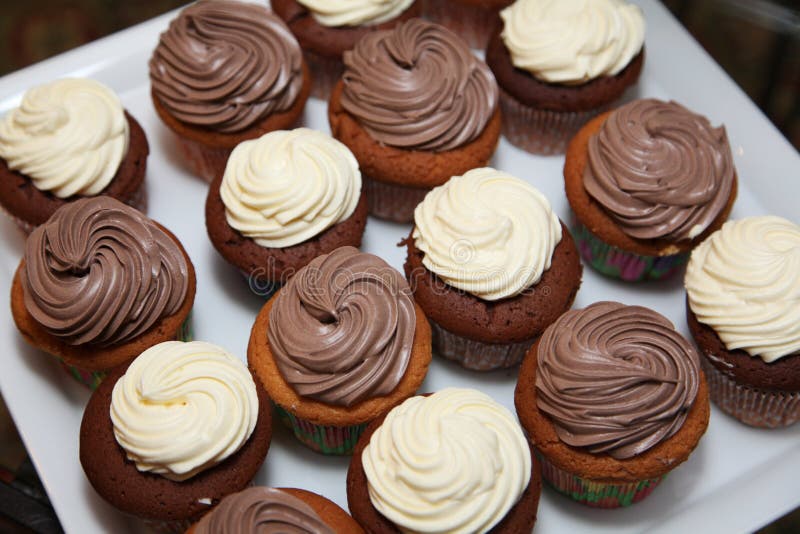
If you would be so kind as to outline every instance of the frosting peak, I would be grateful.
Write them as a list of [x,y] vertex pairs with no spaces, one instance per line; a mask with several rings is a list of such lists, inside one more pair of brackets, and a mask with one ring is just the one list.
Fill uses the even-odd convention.
[[253,126],[271,114],[289,109],[294,103],[303,84],[301,49],[285,24],[265,6],[230,0],[207,0],[198,2],[182,10],[161,36],[149,64],[153,93],[175,118],[189,125],[225,133],[239,132]]
[[302,5],[311,11],[314,18],[319,24],[330,27],[369,25],[374,25],[389,21],[399,16],[413,4],[414,0],[296,0]]
[[33,231],[26,242],[22,280],[26,308],[35,320],[51,333],[74,345],[91,344],[106,346],[126,342],[145,332],[161,318],[176,313],[184,302],[188,285],[188,265],[185,257],[177,244],[152,221],[134,209],[106,196],[99,196],[74,201],[63,206],[46,222]]
[[341,99],[344,109],[355,117],[372,138],[387,145],[403,149],[440,152],[454,149],[470,142],[480,135],[495,112],[500,92],[487,65],[474,56],[466,43],[459,37],[444,27],[419,19],[411,19],[390,30],[373,32],[363,37],[352,50],[344,53],[344,88]]
[[416,324],[416,315],[408,284],[398,272],[376,256],[360,252],[352,247],[342,247],[329,254],[319,256],[290,279],[277,296],[269,317],[269,345],[282,376],[299,395],[334,405],[350,406],[365,399],[390,394],[403,377],[410,359]]
[[50,192],[58,198],[67,198],[74,195],[93,196],[104,190],[112,180],[128,150],[129,138],[129,125],[118,97],[105,85],[90,79],[62,79],[27,90],[19,107],[11,110],[0,123],[0,155],[11,170],[18,171],[28,177],[37,189]]
[[614,302],[598,302],[582,310],[568,311],[546,329],[539,342],[536,382],[538,408],[550,417],[560,439],[570,446],[587,448],[591,453],[606,453],[617,459],[626,459],[640,454],[675,434],[682,426],[695,399],[699,385],[699,358],[693,346],[677,332],[668,320],[654,311],[638,306],[628,306]]

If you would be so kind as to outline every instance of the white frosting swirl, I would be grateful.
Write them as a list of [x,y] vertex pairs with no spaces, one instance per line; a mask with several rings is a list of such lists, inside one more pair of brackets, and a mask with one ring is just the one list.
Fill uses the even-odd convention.
[[415,209],[415,227],[413,235],[417,249],[424,253],[423,265],[450,285],[468,292],[482,299],[492,301],[517,295],[538,282],[544,272],[550,267],[553,251],[561,239],[561,224],[546,198],[531,185],[506,173],[490,168],[472,169],[462,176],[453,177],[443,185],[433,189]]
[[621,0],[518,0],[500,13],[505,25],[501,36],[515,66],[529,72],[538,79],[551,83],[580,84],[602,76],[613,76],[620,72],[640,51],[644,43],[645,21],[640,8]]
[[777,216],[762,216],[729,221],[693,250],[687,269],[685,282],[690,308],[700,322],[712,327],[729,350],[743,349],[752,356],[759,356],[767,363],[800,351],[800,226]]
[[0,155],[11,169],[26,175],[37,189],[50,192],[58,198],[65,198],[75,195],[91,196],[99,194],[109,183],[115,175],[123,158],[127,154],[129,141],[129,127],[120,100],[107,86],[90,79],[62,79],[27,90],[19,107],[11,110],[0,123]]
[[138,356],[114,386],[110,411],[115,438],[139,471],[157,473],[169,479],[179,481],[185,480],[221,462],[240,449],[253,432],[257,421],[259,405],[255,384],[249,371],[241,361],[216,345],[198,341],[189,342],[171,341],[155,345]]
[[287,247],[306,241],[351,216],[359,202],[361,191],[361,176],[357,161],[346,146],[328,135],[304,127],[289,131],[274,131],[257,139],[243,142],[236,147],[229,158],[220,188],[221,197],[226,209],[226,218],[229,225],[262,246],[274,248]]
[[413,397],[391,410],[382,424],[372,436],[362,455],[370,499],[375,508],[404,533],[485,533],[498,523],[517,502],[529,484],[532,461],[528,444],[518,423],[510,411],[479,391],[469,389],[447,388],[427,397]]
[[324,26],[331,27],[369,25],[379,24],[398,17],[413,4],[414,0],[298,0],[298,2],[309,10],[317,22]]

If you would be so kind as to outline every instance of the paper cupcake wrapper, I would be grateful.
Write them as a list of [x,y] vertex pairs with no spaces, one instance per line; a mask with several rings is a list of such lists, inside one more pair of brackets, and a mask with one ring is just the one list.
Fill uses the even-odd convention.
[[409,187],[383,182],[364,176],[363,182],[368,204],[369,214],[378,218],[399,223],[409,223],[414,221],[414,209],[424,198],[431,189]]
[[708,381],[710,396],[715,405],[729,415],[748,425],[761,428],[779,428],[788,426],[800,421],[800,392],[787,392],[767,390],[740,384],[725,374],[703,357],[701,362]]
[[344,66],[341,58],[333,58],[321,55],[311,51],[305,50],[304,55],[312,75],[312,81],[311,96],[325,101],[329,100],[331,92],[341,77],[344,71]]
[[486,343],[466,338],[450,332],[431,320],[433,351],[443,357],[456,362],[468,369],[478,371],[489,371],[497,369],[512,367],[520,363],[533,343],[534,339],[524,341],[519,343],[499,344]]
[[275,404],[279,419],[292,430],[296,438],[307,447],[317,452],[328,455],[351,455],[360,436],[367,427],[367,423],[343,427],[318,425],[295,416],[277,404]]
[[501,89],[500,101],[503,117],[502,132],[506,139],[514,145],[530,153],[540,155],[555,155],[564,153],[570,140],[584,124],[600,113],[608,109],[608,104],[597,109],[583,112],[562,112],[539,109],[525,105],[517,101],[510,95]]
[[209,183],[211,183],[215,177],[223,174],[229,157],[232,151],[232,148],[216,147],[211,146],[186,138],[182,137],[176,134],[176,143],[186,165],[191,173]]
[[256,273],[250,273],[240,269],[240,274],[245,278],[252,293],[262,297],[266,300],[268,300],[284,285],[279,282],[263,277]]
[[[107,371],[90,371],[66,363],[62,360],[59,360],[62,368],[75,380],[93,390],[97,388],[107,375]],[[191,310],[186,319],[179,328],[174,339],[180,341],[190,341],[193,339],[192,322],[192,313]]]
[[195,523],[200,519],[196,518],[194,519],[172,520],[156,520],[146,519],[142,521],[150,530],[158,534],[183,534]]
[[572,233],[583,260],[596,270],[607,276],[633,282],[647,280],[660,280],[668,278],[680,270],[682,266],[689,261],[690,252],[658,257],[638,255],[615,247],[604,242],[592,233],[580,222],[573,218]]
[[500,10],[496,8],[491,8],[465,4],[454,5],[453,0],[424,0],[424,16],[434,22],[445,26],[468,42],[470,47],[482,50],[486,48],[493,29],[495,17]]
[[652,493],[665,476],[628,483],[612,483],[598,482],[583,478],[559,468],[550,462],[537,451],[536,456],[541,463],[543,478],[557,491],[584,505],[597,508],[611,509],[629,506],[642,500]]

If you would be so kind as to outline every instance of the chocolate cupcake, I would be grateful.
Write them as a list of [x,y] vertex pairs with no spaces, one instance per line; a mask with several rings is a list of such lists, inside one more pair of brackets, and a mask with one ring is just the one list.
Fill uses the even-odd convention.
[[693,251],[686,271],[687,317],[689,328],[703,355],[701,362],[708,377],[712,401],[726,413],[751,426],[766,428],[784,427],[800,421],[800,258],[800,226],[779,217],[761,216],[727,222]]
[[504,116],[503,135],[513,144],[531,153],[548,155],[563,153],[570,139],[581,126],[620,97],[626,89],[637,82],[643,65],[645,22],[640,8],[623,0],[518,0],[500,13],[502,20],[486,51],[486,61],[496,77],[501,89],[500,101]]
[[496,26],[499,10],[513,3],[513,0],[424,0],[424,11],[425,17],[434,22],[445,26],[464,39],[471,47],[483,50]]
[[191,261],[177,238],[164,228],[132,208],[109,197],[101,196],[77,200],[63,206],[45,223],[32,232],[27,240],[24,255],[14,276],[11,291],[12,315],[19,331],[29,344],[53,355],[61,361],[73,377],[93,388],[102,380],[107,370],[130,361],[147,348],[163,341],[190,338],[189,320],[196,290],[196,277]]
[[396,222],[412,222],[414,209],[430,189],[442,184],[452,176],[486,165],[495,151],[500,133],[500,117],[497,85],[487,66],[472,54],[465,42],[444,27],[417,18],[397,26],[394,30],[371,33],[360,40],[354,49],[344,55],[345,71],[331,98],[328,113],[333,135],[351,149],[361,166],[371,215]]
[[531,532],[534,526],[541,489],[541,472],[518,423],[510,411],[478,390],[449,388],[426,396],[412,397],[370,425],[359,441],[347,473],[348,504],[353,516],[368,532],[376,534],[398,534],[402,532],[445,532],[506,534]]
[[674,329],[670,321],[650,309],[613,302],[599,302],[582,309],[567,312],[548,328],[526,356],[522,364],[515,392],[515,404],[520,421],[541,460],[543,477],[558,491],[585,505],[601,508],[615,508],[639,502],[650,494],[665,476],[688,458],[707,428],[709,416],[708,390],[695,348]]
[[466,368],[482,371],[514,366],[519,363],[527,350],[544,329],[572,305],[581,282],[582,268],[577,250],[568,230],[559,220],[542,194],[526,182],[500,171],[484,168],[470,171],[431,191],[415,210],[415,226],[405,244],[407,248],[405,271],[417,301],[431,321],[434,350],[440,355],[456,361]]
[[27,234],[47,220],[61,207],[77,199],[102,195],[110,196],[142,211],[146,210],[145,170],[149,148],[145,134],[137,121],[125,110],[116,94],[109,87],[90,79],[67,78],[55,81],[30,89],[24,94],[20,106],[9,111],[0,122],[0,205]]
[[147,521],[161,531],[183,532],[228,494],[240,491],[248,486],[264,461],[271,439],[271,421],[268,397],[241,361],[218,346],[196,342],[167,342],[151,347],[129,364],[115,369],[93,394],[86,407],[80,429],[80,461],[89,482],[99,495],[117,509]]
[[588,123],[570,143],[564,169],[566,194],[575,217],[573,229],[582,256],[587,263],[603,274],[628,281],[663,279],[677,272],[686,262],[692,249],[727,220],[737,194],[737,180],[730,147],[724,127],[713,128],[707,119],[674,102],[645,99],[631,102]]
[[332,88],[340,77],[343,69],[342,59],[344,52],[352,49],[358,40],[369,33],[380,30],[389,29],[401,22],[422,15],[421,0],[333,0],[272,0],[271,5],[276,14],[284,20],[299,42],[313,74],[313,96],[325,100],[329,98]]
[[301,128],[290,131],[277,131],[238,145],[229,159],[224,175],[214,180],[209,190],[206,205],[206,226],[211,242],[223,258],[241,271],[255,292],[269,298],[281,284],[316,257],[342,246],[360,246],[367,218],[367,202],[361,186],[361,174],[357,162],[347,147],[324,133]]
[[299,534],[363,534],[361,527],[343,510],[333,502],[315,493],[295,488],[274,488],[257,486],[226,496],[214,509],[186,531],[186,534],[234,534],[244,532],[289,532]]
[[292,127],[299,119],[311,89],[311,78],[298,43],[284,23],[265,6],[231,0],[202,0],[182,10],[162,35],[149,63],[152,102],[161,120],[176,136],[177,146],[191,172],[208,182],[221,175],[232,149],[243,141],[256,138],[268,132]]
[[415,393],[425,377],[431,358],[430,332],[425,315],[414,303],[402,275],[376,256],[359,252],[351,247],[342,247],[329,254],[320,256],[298,272],[261,310],[252,329],[248,350],[248,362],[276,405],[280,418],[303,444],[323,454],[350,454],[359,436],[369,422]]

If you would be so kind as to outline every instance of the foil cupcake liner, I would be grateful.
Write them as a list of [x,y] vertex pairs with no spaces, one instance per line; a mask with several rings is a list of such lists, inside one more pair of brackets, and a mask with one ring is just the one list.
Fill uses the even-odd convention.
[[465,368],[477,371],[488,371],[512,367],[520,363],[536,339],[532,339],[517,343],[503,344],[486,343],[466,338],[450,332],[434,322],[430,321],[432,332],[432,344],[434,352],[445,358],[456,362]]
[[510,95],[501,89],[500,101],[503,117],[502,132],[506,139],[514,145],[530,153],[540,155],[553,155],[564,154],[570,140],[584,124],[600,113],[608,109],[608,105],[593,110],[581,112],[561,112],[540,109],[524,105],[516,100]]
[[464,39],[473,48],[485,50],[494,27],[494,21],[500,9],[462,3],[457,3],[452,0],[424,0],[424,16],[433,22],[443,25]]
[[761,428],[779,428],[788,426],[800,421],[800,392],[787,392],[762,389],[740,384],[728,376],[703,357],[701,362],[708,381],[710,396],[715,405],[727,414],[748,425]]
[[233,148],[215,147],[211,146],[186,138],[176,135],[176,143],[178,148],[182,155],[184,161],[191,173],[208,183],[212,182],[214,178],[223,174],[229,157]]
[[424,198],[431,189],[409,187],[383,182],[364,176],[363,182],[368,204],[369,214],[378,218],[399,223],[408,223],[413,222],[415,208]]
[[275,405],[279,418],[284,425],[291,429],[298,440],[310,449],[325,455],[351,455],[360,436],[367,427],[367,423],[360,424],[344,427],[318,425],[297,417],[276,403]]
[[599,272],[607,276],[631,282],[647,280],[662,280],[668,278],[678,272],[689,260],[690,252],[657,257],[640,255],[626,251],[608,244],[593,234],[580,222],[573,218],[571,231],[581,256],[586,263]]
[[[86,386],[91,390],[95,390],[105,378],[107,375],[107,371],[89,371],[76,366],[70,365],[59,359],[60,364],[63,370],[70,376],[78,382]],[[190,341],[193,339],[192,320],[192,314],[191,310],[186,319],[181,325],[177,331],[174,339],[180,341]]]
[[331,92],[341,77],[344,71],[344,65],[341,58],[333,58],[307,50],[303,52],[311,72],[312,80],[311,96],[326,101],[330,98]]
[[612,483],[598,482],[583,478],[559,468],[550,462],[537,451],[536,456],[541,463],[543,478],[557,491],[584,505],[596,508],[611,509],[630,506],[644,499],[652,493],[666,475],[651,479],[647,479],[629,483]]

